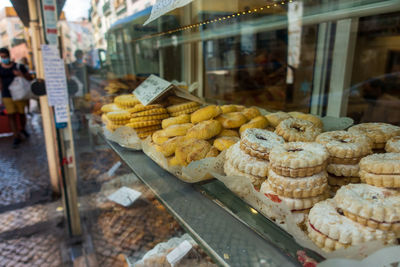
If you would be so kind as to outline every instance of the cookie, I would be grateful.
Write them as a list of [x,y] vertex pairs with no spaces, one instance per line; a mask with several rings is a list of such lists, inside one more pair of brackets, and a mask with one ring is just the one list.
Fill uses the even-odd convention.
[[373,154],[369,156],[363,158],[360,162],[360,169],[366,172],[375,174],[379,174],[400,175],[400,153],[386,153],[384,154]]
[[242,125],[239,130],[240,133],[244,132],[247,129],[253,128],[264,129],[268,126],[268,120],[263,116],[258,116],[252,119],[247,123]]
[[346,247],[353,245],[356,245],[375,240],[380,240],[386,243],[395,243],[395,233],[378,230],[363,226],[355,222],[338,212],[337,207],[334,200],[328,198],[328,200],[317,203],[310,211],[307,224],[308,231],[308,235],[313,242],[325,251],[331,251]]
[[312,123],[306,120],[291,118],[293,119],[288,119],[281,122],[276,128],[275,132],[279,135],[283,137],[287,142],[311,142],[315,140],[317,136],[321,133],[321,129],[317,127]]
[[280,175],[290,177],[302,177],[311,176],[325,170],[327,161],[329,157],[329,153],[323,145],[317,143],[295,142],[287,143],[280,146],[275,146],[271,151],[269,157],[271,168],[274,172]]
[[239,141],[241,140],[237,137],[228,137],[224,136],[226,137],[220,137],[214,140],[213,145],[215,147],[220,151],[226,150],[227,149]]
[[144,139],[148,137],[149,136],[150,136],[155,132],[153,131],[149,131],[145,132],[137,133],[137,134],[140,139]]
[[290,115],[284,112],[274,112],[276,113],[271,113],[265,116],[267,119],[270,125],[275,128],[278,126],[280,122],[287,119],[292,118]]
[[355,164],[363,157],[372,153],[372,140],[366,136],[362,134],[356,134],[351,132],[343,131],[332,131],[323,133],[317,136],[316,142],[324,145],[327,149],[330,155],[332,163],[351,163]]
[[133,128],[140,128],[147,127],[155,125],[161,125],[161,120],[151,120],[149,121],[145,121],[131,122],[126,125],[127,126]]
[[239,142],[229,148],[226,153],[226,161],[228,161],[236,168],[240,171],[255,176],[263,177],[267,177],[269,168],[269,163],[268,161],[257,159],[259,158],[252,157],[240,149],[240,145]]
[[169,114],[173,117],[175,117],[185,114],[190,114],[196,111],[201,107],[197,106],[196,107],[190,108],[180,111],[172,113]]
[[334,198],[338,208],[342,210],[345,216],[359,223],[368,227],[385,231],[392,231],[398,234],[400,233],[400,192],[393,190],[386,189],[364,184],[350,184],[340,188],[337,192]]
[[328,163],[327,168],[328,173],[332,174],[336,176],[353,177],[359,177],[359,165],[357,164],[352,165],[340,164],[329,164]]
[[152,125],[154,126],[150,126],[139,128],[134,128],[136,132],[137,133],[141,133],[150,131],[154,131],[153,132],[158,130],[161,129],[160,125]]
[[359,173],[361,182],[365,183],[379,187],[394,188],[400,188],[400,175],[398,174],[376,174],[367,172],[361,169]]
[[186,123],[182,124],[172,125],[162,130],[162,131],[161,135],[165,137],[186,136],[185,135],[187,134],[188,130],[192,128],[194,124],[190,123]]
[[235,130],[223,129],[217,137],[230,136],[236,137],[240,137],[238,132]]
[[163,136],[163,130],[159,130],[159,131],[154,132],[152,136],[152,140],[155,144],[160,145],[170,139],[168,138],[170,137]]
[[190,123],[190,115],[186,114],[183,114],[178,116],[169,118],[162,121],[162,128],[164,129],[172,125],[187,123]]
[[388,141],[385,146],[385,151],[389,153],[392,152],[396,153],[400,153],[400,136],[396,136],[388,140]]
[[322,129],[323,128],[323,124],[320,118],[317,116],[311,114],[307,114],[300,112],[291,112],[293,113],[289,113],[293,118],[305,120],[312,122],[315,126]]
[[327,198],[327,193],[322,194],[314,197],[304,198],[290,198],[281,196],[275,193],[271,188],[268,182],[269,181],[264,181],[261,186],[260,192],[262,193],[271,200],[278,203],[283,203],[293,212],[306,210],[311,208],[317,203]]
[[179,144],[176,148],[175,152],[175,156],[180,165],[185,166],[189,164],[193,161],[201,160],[201,159],[205,158],[207,154],[211,148],[211,146],[208,142],[204,140],[192,139],[187,139]]
[[234,105],[223,105],[219,108],[221,108],[223,114],[234,112],[237,112],[238,110],[238,108]]
[[208,121],[203,121],[197,124],[188,130],[186,136],[189,138],[203,139],[204,140],[209,139],[217,135],[222,131],[222,127],[220,122],[215,120],[206,120]]
[[241,111],[243,115],[248,119],[246,120],[252,120],[252,119],[261,115],[260,111],[256,108],[254,107],[250,107],[252,108],[246,108]]
[[266,179],[265,177],[261,177],[245,173],[241,171],[232,165],[230,161],[225,161],[224,166],[224,171],[226,175],[231,176],[236,176],[245,177],[249,179],[255,188],[259,189],[261,185],[265,180]]
[[166,114],[167,112],[165,108],[154,108],[156,109],[152,109],[139,112],[131,114],[131,118],[141,117],[146,116],[155,115]]
[[115,111],[119,111],[122,109],[115,104],[113,103],[110,104],[106,104],[101,107],[101,110],[103,113],[107,113]]
[[136,97],[136,96],[132,94],[127,94],[129,95],[121,95],[114,98],[114,103],[121,107],[125,109],[128,109],[134,107],[135,105],[140,103],[140,102]]
[[241,142],[241,149],[253,157],[257,157],[262,159],[269,160],[269,154],[273,147],[281,145],[284,143],[284,139],[280,136],[272,132],[265,130],[261,129],[251,128],[252,129],[247,129],[243,132]]
[[176,153],[175,152],[175,151],[178,145],[185,140],[185,137],[179,136],[177,137],[175,137],[171,138],[159,145],[158,150],[159,151],[165,156],[168,157]]
[[107,113],[107,115],[106,115],[109,120],[114,122],[115,121],[125,121],[130,119],[131,115],[128,111],[122,110],[118,111],[115,111]]
[[210,105],[197,110],[191,114],[191,122],[194,123],[198,123],[203,121],[210,120],[218,116],[222,113],[222,111],[220,107],[215,105]]
[[239,127],[247,122],[247,119],[242,113],[238,112],[232,112],[230,113],[222,114],[215,118],[218,120],[224,128],[229,129],[235,128],[239,128]]
[[139,117],[131,118],[130,121],[131,122],[149,121],[154,120],[161,120],[165,119],[169,117],[169,115],[165,113],[166,114],[152,115]]
[[158,104],[149,105],[145,106],[142,104],[137,104],[132,108],[128,109],[127,111],[131,113],[135,113],[144,111],[159,108],[163,108],[163,106]]
[[170,113],[175,113],[190,109],[194,108],[199,106],[200,104],[196,102],[184,102],[186,103],[182,103],[174,105],[167,107],[167,111]]
[[360,133],[365,135],[372,139],[373,143],[373,149],[380,149],[385,147],[387,141],[391,138],[395,136],[400,135],[400,127],[385,123],[362,123],[357,125],[356,125],[349,128],[349,132]]
[[216,157],[218,156],[220,152],[216,147],[212,146],[206,155],[205,158],[212,157]]

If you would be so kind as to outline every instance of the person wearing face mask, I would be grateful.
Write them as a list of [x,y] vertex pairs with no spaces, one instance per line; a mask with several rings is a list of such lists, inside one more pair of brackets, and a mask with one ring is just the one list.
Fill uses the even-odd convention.
[[[9,88],[10,85],[13,81],[16,76],[23,77],[28,80],[32,80],[28,72],[23,65],[18,65],[14,62],[10,60],[10,51],[6,48],[1,48],[0,51],[1,64],[0,65],[0,86],[2,101],[6,109],[9,121],[10,127],[14,134],[13,147],[16,149],[21,142],[22,134],[25,138],[29,138],[29,135],[25,128],[26,124],[25,107],[28,101],[27,100],[13,101],[11,95]],[[18,131],[17,118],[16,113],[20,114],[21,130],[22,131]]]

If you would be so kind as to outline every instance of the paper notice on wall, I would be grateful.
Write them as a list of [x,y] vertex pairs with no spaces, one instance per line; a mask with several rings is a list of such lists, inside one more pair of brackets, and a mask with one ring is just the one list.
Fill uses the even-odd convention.
[[63,105],[55,105],[54,108],[55,117],[56,123],[64,123],[68,122],[68,115],[67,106]]
[[45,32],[46,38],[49,43],[49,44],[56,45],[58,44],[58,40],[57,19],[57,11],[56,0],[42,0],[42,7],[44,20]]
[[[303,3],[302,1],[298,1],[291,3],[289,3],[287,17],[288,15],[288,65],[294,68],[298,67],[300,63],[301,42],[302,30]],[[287,83],[293,83],[293,74],[288,67],[287,79]]]
[[194,0],[157,0],[152,9],[151,14],[147,21],[143,24],[146,25],[155,20],[161,16],[177,8],[182,7],[188,4]]
[[49,106],[67,106],[68,102],[67,83],[66,78],[64,61],[59,57],[59,53],[56,46],[52,45],[42,45],[42,56],[44,68],[45,80],[46,89],[48,98]]

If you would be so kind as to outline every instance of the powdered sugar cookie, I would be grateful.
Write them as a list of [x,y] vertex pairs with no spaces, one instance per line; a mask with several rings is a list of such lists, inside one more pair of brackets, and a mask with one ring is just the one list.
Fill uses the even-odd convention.
[[388,140],[385,147],[385,151],[391,153],[389,152],[400,153],[400,136],[396,136]]
[[269,163],[270,162],[253,157],[252,157],[240,149],[240,145],[239,142],[229,148],[226,153],[226,160],[228,161],[236,168],[240,171],[249,174],[256,176],[263,177],[267,177],[268,173]]
[[305,120],[291,118],[283,121],[277,126],[275,132],[289,142],[296,142],[300,141],[305,142],[310,142],[314,141],[317,136],[321,133],[321,129],[315,126],[312,122]]
[[238,176],[247,177],[251,182],[255,188],[259,189],[262,183],[263,182],[264,182],[266,178],[265,177],[261,177],[245,173],[241,171],[232,165],[230,161],[225,161],[224,166],[224,172],[229,176]]
[[276,194],[270,187],[269,183],[266,181],[262,183],[260,191],[262,193],[267,197],[273,201],[278,203],[282,202],[293,212],[298,212],[304,210],[310,209],[312,207],[317,203],[327,198],[327,194],[322,194],[314,197],[306,198],[290,198],[281,196]]
[[340,164],[328,164],[327,169],[328,173],[330,173],[336,176],[353,177],[359,177],[359,165],[357,164],[352,165]]
[[365,183],[379,187],[394,188],[400,188],[400,175],[396,174],[376,174],[367,172],[363,170],[360,170],[359,174],[362,182]]
[[337,192],[334,198],[338,208],[342,209],[346,217],[347,217],[359,223],[372,228],[387,231],[392,231],[396,233],[400,233],[400,193],[396,191],[377,187],[365,184],[351,184],[342,187]]
[[329,154],[325,147],[323,145],[316,143],[293,142],[283,144],[283,145],[274,147],[271,151],[269,157],[272,170],[279,175],[291,177],[302,177],[311,176],[325,170]]
[[[372,140],[365,135],[353,133],[345,131],[333,131],[327,132],[321,134],[316,138],[316,142],[324,145],[327,149],[329,153],[331,158],[345,159],[349,159],[354,163],[354,158],[359,161],[360,158],[372,153]],[[332,161],[339,163],[337,159]]]
[[384,148],[387,141],[391,138],[395,136],[400,135],[400,127],[385,123],[363,123],[356,125],[349,128],[349,132],[360,133],[362,133],[366,135],[374,141],[373,149],[379,149]]
[[281,196],[293,198],[308,198],[320,195],[324,193],[327,189],[327,176],[328,176],[326,172],[321,172],[312,176],[301,178],[291,178],[283,176],[276,174],[273,170],[269,169],[268,182],[271,189],[277,194]]
[[259,158],[269,160],[269,154],[272,148],[276,146],[284,144],[284,139],[280,136],[272,132],[266,130],[253,128],[251,129],[246,129],[242,135],[241,144],[241,149],[250,155]]
[[360,244],[370,241],[376,240],[380,240],[386,243],[395,243],[395,237],[394,233],[374,229],[361,225],[342,215],[338,211],[334,200],[330,199],[315,204],[309,213],[307,226],[308,228],[308,235],[313,242],[326,251],[332,251],[337,249]]
[[394,175],[392,174],[400,175],[400,153],[387,153],[383,154],[375,154],[368,156],[364,158],[360,161],[360,168],[364,171],[369,172],[375,174],[387,174]]

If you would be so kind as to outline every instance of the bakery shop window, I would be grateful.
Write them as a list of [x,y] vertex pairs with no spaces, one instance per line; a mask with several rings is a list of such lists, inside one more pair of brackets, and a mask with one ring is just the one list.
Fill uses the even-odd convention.
[[365,122],[383,122],[400,125],[400,12],[359,18],[359,23],[352,75],[348,109],[347,115],[355,120],[356,123]]

